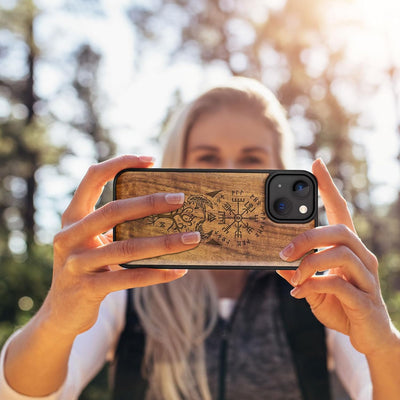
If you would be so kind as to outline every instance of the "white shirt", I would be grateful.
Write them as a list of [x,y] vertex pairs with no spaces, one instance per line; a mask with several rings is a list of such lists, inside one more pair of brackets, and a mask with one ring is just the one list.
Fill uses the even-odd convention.
[[[51,400],[76,400],[86,386],[100,370],[106,361],[112,359],[120,335],[125,325],[126,291],[120,291],[109,294],[101,304],[97,321],[91,329],[77,336],[74,342],[69,360],[67,377],[63,385],[57,392],[44,397],[31,397],[19,394],[10,387],[4,378],[4,361],[7,348],[10,342],[20,331],[15,332],[7,341],[0,354],[0,400],[26,400],[30,399]],[[327,329],[327,340],[328,358],[334,366],[336,372],[344,387],[353,400],[372,400],[372,386],[367,362],[365,356],[354,349],[348,337],[336,331]],[[226,299],[220,299],[220,313],[222,317],[228,318],[235,303]]]

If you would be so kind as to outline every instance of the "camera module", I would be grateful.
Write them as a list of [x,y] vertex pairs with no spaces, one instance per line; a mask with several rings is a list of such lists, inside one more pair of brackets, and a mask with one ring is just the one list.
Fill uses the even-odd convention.
[[296,171],[283,170],[274,172],[267,178],[266,185],[266,209],[268,217],[273,221],[279,223],[292,223],[307,222],[316,217],[317,209],[317,182],[314,176],[310,173],[306,171]]

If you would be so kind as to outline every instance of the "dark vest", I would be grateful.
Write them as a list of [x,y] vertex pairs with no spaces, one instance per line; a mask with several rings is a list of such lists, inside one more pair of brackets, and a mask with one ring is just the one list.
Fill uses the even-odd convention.
[[[325,329],[314,317],[307,302],[303,300],[294,299],[289,294],[291,286],[281,278],[276,276],[278,282],[279,310],[292,356],[294,366],[298,379],[303,400],[330,400],[329,375],[327,369],[327,354],[325,336]],[[126,323],[125,328],[120,337],[116,352],[113,394],[113,400],[144,400],[147,388],[147,381],[141,376],[141,366],[143,358],[145,342],[145,336],[132,303],[132,291],[128,289],[127,294]],[[219,394],[218,400],[224,400],[224,395]]]

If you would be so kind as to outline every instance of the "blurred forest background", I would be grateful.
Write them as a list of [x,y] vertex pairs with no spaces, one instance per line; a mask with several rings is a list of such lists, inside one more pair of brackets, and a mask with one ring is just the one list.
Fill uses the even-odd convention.
[[[309,166],[312,159],[322,156],[351,207],[359,234],[368,246],[379,258],[382,287],[389,312],[400,328],[400,198],[399,194],[400,70],[400,36],[389,29],[391,21],[400,26],[400,15],[389,12],[396,1],[379,1],[379,8],[372,8],[375,1],[364,2],[366,20],[359,19],[360,2],[347,0],[181,0],[122,1],[80,0],[0,0],[0,346],[15,329],[27,322],[40,306],[50,286],[52,270],[52,237],[59,227],[60,218],[80,178],[90,164],[124,152],[139,153],[159,152],[160,132],[175,108],[201,91],[205,85],[232,75],[243,75],[259,79],[274,91],[287,110],[298,146],[299,167]],[[104,68],[107,56],[105,48],[96,43],[95,37],[109,38],[128,58],[112,61],[131,71],[133,81],[144,82],[136,91],[137,100],[124,99],[123,83],[119,96],[104,83],[116,80],[119,72]],[[105,368],[82,395],[81,399],[108,399]],[[113,36],[113,26],[106,23],[117,8],[126,28],[120,38]],[[143,113],[140,107],[157,102],[162,95],[165,103],[153,112]],[[171,85],[171,71],[179,71]],[[124,112],[113,111],[123,102]],[[82,32],[82,24],[90,31],[86,37]],[[392,19],[382,20],[384,11]],[[368,15],[375,22],[368,27]],[[374,104],[381,104],[380,112]]]

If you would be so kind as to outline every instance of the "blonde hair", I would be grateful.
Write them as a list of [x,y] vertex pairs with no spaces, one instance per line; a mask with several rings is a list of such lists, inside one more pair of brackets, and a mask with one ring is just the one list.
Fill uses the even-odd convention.
[[[146,334],[145,353],[143,363],[143,372],[149,383],[146,400],[154,400],[158,399],[169,400],[187,399],[196,400],[212,400],[208,384],[204,348],[204,341],[213,328],[217,319],[218,301],[217,292],[211,277],[207,271],[196,270],[188,273],[185,277],[170,283],[135,289],[134,294],[134,304]],[[187,138],[192,128],[202,115],[219,111],[224,108],[242,110],[263,121],[274,136],[279,169],[284,168],[293,161],[294,150],[289,126],[283,108],[272,93],[259,82],[246,78],[234,78],[229,84],[209,90],[184,108],[169,124],[162,167],[181,167],[185,164]]]
[[258,81],[249,78],[239,77],[234,77],[225,85],[211,89],[186,106],[172,118],[167,128],[162,162],[162,166],[168,168],[181,168],[185,163],[188,137],[193,126],[203,115],[218,112],[225,108],[237,110],[248,113],[263,122],[273,136],[278,163],[278,168],[287,168],[293,165],[295,156],[293,138],[287,119],[285,111],[273,93]]
[[204,349],[204,341],[215,325],[217,318],[217,292],[210,275],[206,271],[198,270],[189,272],[186,276],[170,283],[135,289],[134,294],[134,305],[146,334],[146,341],[142,372],[149,382],[149,387],[145,400],[176,400],[180,399],[203,400],[211,400],[207,377]]

